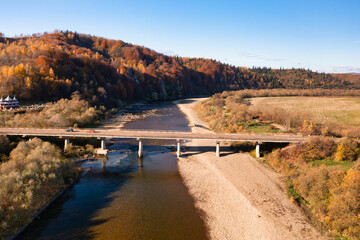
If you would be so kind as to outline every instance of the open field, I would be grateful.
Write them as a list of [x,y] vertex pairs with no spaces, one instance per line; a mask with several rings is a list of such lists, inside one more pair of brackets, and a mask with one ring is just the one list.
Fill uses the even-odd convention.
[[251,107],[253,109],[263,109],[274,108],[283,109],[288,112],[303,113],[309,116],[312,121],[319,123],[329,122],[334,122],[344,127],[347,126],[353,127],[360,126],[360,98],[354,97],[302,97],[295,96],[291,97],[258,97],[250,99]]

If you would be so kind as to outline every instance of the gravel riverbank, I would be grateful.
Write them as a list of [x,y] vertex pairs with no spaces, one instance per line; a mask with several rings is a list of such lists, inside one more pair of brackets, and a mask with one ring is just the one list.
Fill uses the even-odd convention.
[[[188,149],[178,161],[179,170],[190,193],[194,197],[196,206],[204,215],[211,239],[313,239],[326,239],[326,237],[309,224],[307,218],[297,206],[289,200],[282,187],[280,176],[268,167],[247,154],[222,151],[222,155],[219,159],[215,155],[215,142],[197,141],[187,143]],[[204,99],[187,99],[174,102],[187,117],[194,133],[209,133],[208,125],[200,119],[192,108],[196,102]],[[207,146],[213,146],[214,151],[205,151]]]

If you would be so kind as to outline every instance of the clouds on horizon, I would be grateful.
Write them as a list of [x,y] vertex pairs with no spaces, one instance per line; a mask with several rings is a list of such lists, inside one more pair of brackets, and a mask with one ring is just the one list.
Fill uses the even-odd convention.
[[255,59],[271,62],[286,61],[286,59],[278,58],[269,58],[262,56],[242,51],[244,52],[238,52],[238,55],[245,58],[251,59]]
[[360,67],[355,67],[339,66],[333,66],[331,72],[336,73],[360,73]]

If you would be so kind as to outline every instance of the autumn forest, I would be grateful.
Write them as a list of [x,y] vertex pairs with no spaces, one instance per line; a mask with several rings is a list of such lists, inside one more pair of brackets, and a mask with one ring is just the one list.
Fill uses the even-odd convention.
[[89,101],[91,105],[101,105],[109,107],[121,106],[123,101],[142,100],[169,100],[197,94],[210,94],[226,90],[276,88],[357,88],[354,84],[338,78],[329,74],[319,73],[303,69],[281,69],[236,67],[210,59],[169,56],[158,53],[148,48],[127,43],[120,40],[114,40],[66,31],[54,31],[53,33],[35,34],[25,37],[12,38],[0,37],[0,95],[15,95],[21,102],[40,102],[54,101],[64,98],[69,98],[73,92],[78,91],[83,99]]

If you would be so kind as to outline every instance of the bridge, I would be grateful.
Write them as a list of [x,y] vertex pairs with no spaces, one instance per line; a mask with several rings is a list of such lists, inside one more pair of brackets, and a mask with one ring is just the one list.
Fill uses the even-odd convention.
[[34,137],[38,136],[49,137],[59,137],[65,139],[64,149],[70,142],[70,138],[82,137],[89,138],[97,138],[101,140],[101,147],[97,152],[107,154],[105,139],[113,139],[117,138],[126,139],[137,139],[139,142],[139,148],[138,153],[141,158],[143,154],[143,146],[142,139],[152,139],[175,140],[177,143],[177,156],[180,157],[181,153],[181,146],[180,144],[182,140],[213,140],[216,144],[216,155],[220,157],[220,141],[237,141],[256,142],[256,156],[260,158],[260,144],[266,142],[288,143],[305,141],[309,138],[295,135],[278,135],[256,134],[224,134],[210,133],[204,134],[187,132],[165,131],[151,131],[139,130],[129,131],[119,130],[97,129],[94,131],[90,131],[87,129],[77,129],[72,131],[72,132],[65,129],[51,129],[29,128],[0,128],[0,135],[11,135],[27,137],[27,136]]

